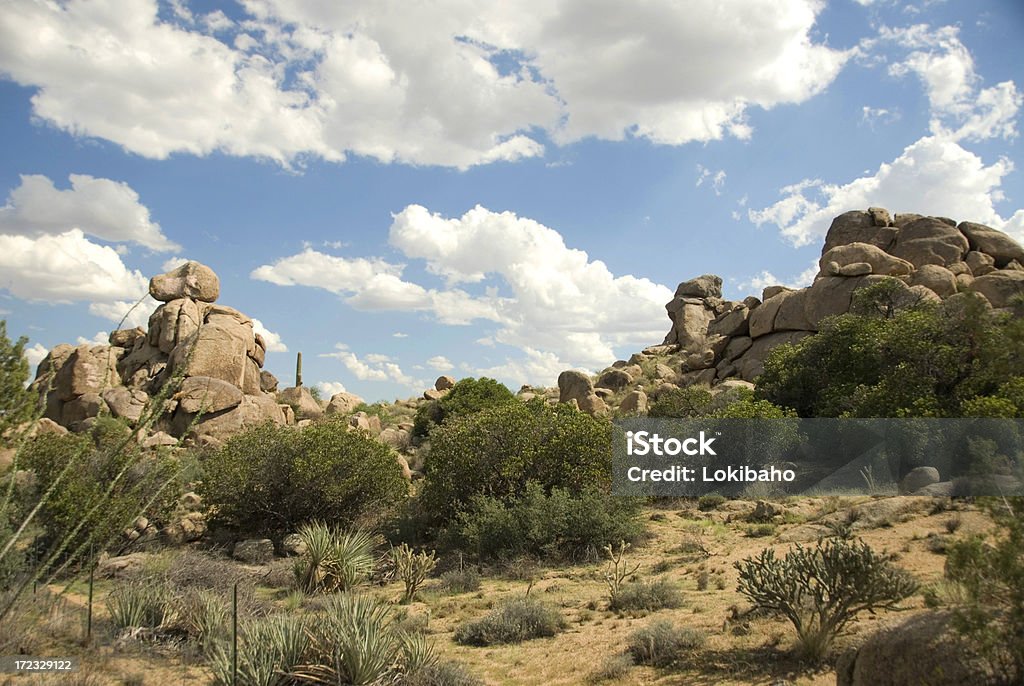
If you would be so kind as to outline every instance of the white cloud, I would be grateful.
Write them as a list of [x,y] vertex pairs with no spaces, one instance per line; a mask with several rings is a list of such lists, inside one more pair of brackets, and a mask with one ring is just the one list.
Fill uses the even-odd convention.
[[739,288],[752,290],[760,297],[760,291],[769,286],[780,285],[794,289],[804,288],[811,285],[819,270],[818,261],[814,259],[807,268],[799,274],[789,279],[780,279],[770,272],[765,270],[746,281],[738,283]]
[[994,205],[1004,197],[1000,188],[1003,179],[1014,167],[1005,157],[987,166],[980,157],[947,138],[927,136],[910,145],[892,162],[881,164],[873,174],[863,176],[845,184],[827,184],[819,180],[807,180],[782,189],[783,198],[769,207],[749,211],[749,219],[759,225],[770,223],[777,225],[783,235],[797,247],[823,239],[832,218],[848,210],[879,206],[898,212],[915,212],[983,223],[997,228],[1013,230],[1014,223],[1001,218]]
[[267,329],[260,320],[255,318],[252,320],[254,332],[260,335],[265,340],[267,352],[287,352],[288,348],[282,341],[280,335]]
[[91,345],[109,345],[109,332],[99,331],[90,339],[86,338],[82,336],[78,336],[76,340],[78,345],[82,345],[86,344]]
[[362,359],[348,349],[345,344],[340,343],[335,345],[335,351],[331,353],[323,353],[318,356],[337,359],[358,379],[364,381],[390,381],[412,389],[418,389],[424,387],[425,383],[417,380],[404,373],[399,365],[386,356],[371,353]]
[[392,334],[392,337],[401,339],[402,338],[408,338],[408,334],[401,332],[396,332]]
[[47,349],[39,343],[36,343],[24,349],[24,355],[30,366],[30,377],[34,378],[35,371],[39,364],[49,353]]
[[318,382],[316,385],[320,390],[324,398],[329,399],[337,394],[346,392],[346,387],[340,382]]
[[441,372],[446,372],[451,370],[455,367],[447,358],[441,355],[440,355],[429,358],[426,362],[426,365],[431,368]]
[[884,125],[893,123],[899,120],[901,116],[899,111],[895,109],[890,109],[881,107],[875,108],[868,106],[863,106],[861,122],[873,129],[878,125]]
[[104,318],[121,325],[122,328],[147,327],[149,318],[152,313],[160,304],[147,294],[141,301],[134,301],[94,302],[89,305],[89,313]]
[[179,256],[175,256],[165,260],[161,267],[164,272],[169,272],[181,266],[189,261],[187,258]]
[[802,102],[829,86],[850,54],[811,40],[821,0],[748,0],[726,14],[718,0],[652,0],[643,4],[521,0],[484,4],[444,0],[421,3],[373,0],[339,3],[313,3],[294,0],[242,0],[247,16],[236,23],[219,11],[196,17],[181,1],[173,5],[175,22],[159,19],[157,0],[72,0],[62,3],[9,0],[0,19],[0,71],[20,84],[37,89],[32,101],[35,117],[74,134],[108,139],[139,155],[162,159],[174,153],[258,156],[291,165],[310,155],[337,162],[354,153],[383,161],[460,167],[543,155],[540,133],[562,144],[594,136],[611,140],[638,137],[669,145],[751,135],[745,116],[747,108]]
[[[561,372],[567,369],[574,368],[572,364],[561,359],[553,353],[541,351],[528,347],[523,350],[524,355],[517,358],[509,358],[502,364],[474,370],[475,375],[509,380],[515,383],[529,384],[535,386],[550,387]],[[590,374],[588,369],[580,369]],[[605,366],[608,361],[599,366]],[[513,391],[519,390],[512,387]]]
[[714,172],[700,164],[697,165],[698,177],[695,186],[698,187],[702,186],[704,182],[710,180],[715,194],[720,196],[727,176],[725,170],[720,170]]
[[179,247],[164,236],[159,225],[151,220],[149,210],[139,202],[139,195],[125,183],[79,174],[70,174],[71,189],[58,190],[48,177],[40,175],[21,175],[21,184],[10,192],[5,206],[0,209],[0,233],[36,238],[45,235],[61,235],[72,229],[80,229],[84,234],[112,242],[133,242],[157,251],[175,250]]
[[129,270],[114,249],[89,242],[80,229],[73,229],[59,235],[45,234],[35,239],[18,235],[0,235],[0,288],[4,288],[17,297],[25,300],[64,303],[79,301],[112,302],[121,299],[137,299],[148,291],[148,281],[138,270]]

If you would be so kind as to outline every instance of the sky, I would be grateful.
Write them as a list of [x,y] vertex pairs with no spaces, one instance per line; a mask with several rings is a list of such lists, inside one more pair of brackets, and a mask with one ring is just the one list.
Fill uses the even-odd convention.
[[291,386],[296,352],[303,352],[304,381],[328,396],[346,389],[370,401],[417,396],[441,374],[495,377],[516,391],[521,384],[553,385],[563,369],[598,370],[662,339],[670,326],[664,307],[678,283],[708,272],[722,276],[726,298],[741,299],[771,284],[809,285],[832,216],[872,206],[980,222],[1024,239],[1024,161],[1018,129],[1024,84],[1024,4],[1016,0],[635,0],[508,0],[504,2],[365,0],[3,0],[0,21],[0,310],[11,336],[26,335],[33,365],[55,344],[103,341],[127,314],[125,326],[143,325],[157,304],[146,296],[149,277],[193,259],[212,267],[221,279],[221,302],[249,314],[268,342],[267,368]]

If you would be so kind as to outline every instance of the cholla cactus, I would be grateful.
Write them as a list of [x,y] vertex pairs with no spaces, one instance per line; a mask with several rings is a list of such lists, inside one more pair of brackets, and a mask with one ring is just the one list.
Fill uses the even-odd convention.
[[624,559],[624,555],[630,544],[624,541],[620,541],[616,549],[610,543],[602,548],[609,559],[609,566],[605,573],[605,579],[609,589],[610,601],[614,603],[623,582],[638,571],[640,567],[639,562],[630,569]]
[[415,553],[407,544],[403,544],[390,550],[397,574],[406,587],[402,600],[402,604],[412,602],[420,585],[425,581],[428,575],[436,566],[437,560],[434,551]]

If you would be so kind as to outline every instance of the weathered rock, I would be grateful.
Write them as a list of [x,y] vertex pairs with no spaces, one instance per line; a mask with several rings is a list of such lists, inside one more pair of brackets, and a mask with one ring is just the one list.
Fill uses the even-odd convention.
[[325,414],[329,416],[334,415],[347,415],[354,411],[356,407],[364,402],[362,398],[357,395],[346,392],[341,392],[332,396],[325,410]]
[[68,401],[63,405],[61,421],[62,425],[74,430],[81,428],[81,423],[87,419],[96,417],[108,408],[100,395],[95,393],[86,393]]
[[714,365],[716,356],[714,350],[708,349],[687,355],[682,366],[682,373],[707,369]]
[[33,436],[34,435],[42,435],[47,434],[64,435],[68,433],[68,429],[61,425],[55,421],[48,418],[40,418],[36,424]]
[[889,211],[887,209],[878,207],[869,207],[867,211],[875,226],[883,227],[890,226],[892,222]]
[[260,389],[265,393],[276,393],[279,383],[277,377],[267,370],[262,370],[260,374]]
[[992,257],[996,267],[1002,268],[1012,261],[1024,262],[1024,248],[1005,233],[984,225],[966,221],[959,224],[958,228],[968,240],[971,250],[980,252]]
[[599,387],[595,387],[594,394],[603,400],[607,401],[614,395],[614,391],[608,388]]
[[780,285],[766,286],[762,291],[762,297],[761,299],[762,303],[779,294],[785,292],[793,291],[795,289]]
[[782,299],[772,325],[773,331],[809,331],[814,329],[806,314],[807,302],[811,292],[809,289],[803,289],[781,296]]
[[185,412],[195,414],[200,412],[209,413],[214,413],[236,407],[243,401],[243,393],[239,388],[225,381],[216,378],[201,376],[193,376],[185,378],[179,391],[174,397],[179,403],[179,407]]
[[156,309],[150,317],[149,322],[148,343],[168,355],[178,345],[194,334],[203,322],[205,311],[196,301],[189,298],[180,298],[168,302]]
[[959,230],[938,218],[926,217],[912,222],[900,230],[892,247],[889,251],[892,255],[906,260],[918,268],[928,264],[937,264],[943,266],[962,261],[969,249],[968,240]]
[[995,270],[995,259],[987,254],[973,250],[968,252],[965,258],[965,262],[973,276],[982,276]]
[[753,382],[764,370],[763,361],[767,356],[768,352],[779,345],[790,343],[795,343],[812,334],[806,331],[787,331],[774,333],[754,339],[751,345],[745,353],[734,362],[738,375],[743,381]]
[[[867,276],[850,278],[840,277],[824,277],[816,279],[814,283],[807,292],[805,311],[809,324],[816,330],[821,320],[828,316],[840,315],[850,311],[853,293],[858,289],[888,278],[876,274]],[[905,289],[909,288],[901,282],[897,282]]]
[[673,326],[664,342],[668,344],[679,344],[682,348],[692,351],[703,347],[709,325],[717,316],[713,309],[708,309],[702,301],[687,297],[677,297],[665,305]]
[[141,443],[142,447],[147,448],[154,448],[164,446],[172,446],[178,444],[178,439],[163,431],[157,431],[143,440]]
[[307,546],[299,534],[293,533],[283,537],[281,544],[282,553],[287,556],[300,556],[305,554],[307,550]]
[[619,407],[620,412],[627,413],[631,413],[646,414],[648,407],[648,398],[645,392],[641,390],[633,390],[624,397]]
[[748,320],[750,315],[750,308],[743,306],[728,311],[717,317],[709,326],[707,330],[709,335],[719,335],[731,337],[736,336],[744,336],[748,334],[749,330]]
[[137,552],[125,555],[111,557],[101,556],[95,568],[95,576],[102,579],[110,579],[129,578],[140,573],[154,556],[148,553]]
[[841,266],[838,270],[838,276],[850,277],[865,276],[873,273],[873,269],[872,265],[866,262],[857,262]]
[[1011,300],[1016,296],[1024,293],[1024,271],[1009,270],[1003,269],[975,278],[971,285],[972,289],[986,297],[993,307],[998,308],[1006,307],[1011,304]]
[[662,363],[658,363],[655,367],[655,377],[659,380],[669,381],[674,383],[678,376],[677,372],[670,367]]
[[[819,267],[823,272],[827,263],[835,261],[841,269],[854,264],[867,263],[870,267],[869,273],[894,276],[906,275],[911,273],[913,266],[908,261],[897,258],[887,253],[876,245],[862,242],[856,242],[847,244],[838,245],[825,252],[819,261]],[[842,274],[848,276],[857,276],[863,274]]]
[[752,339],[747,336],[738,336],[730,340],[724,352],[723,357],[724,360],[730,362],[744,353],[752,344]]
[[634,382],[631,375],[622,370],[613,368],[602,373],[595,384],[596,387],[609,389],[615,391],[620,390]]
[[969,656],[974,653],[952,626],[952,615],[948,612],[924,612],[872,635],[859,648],[848,651],[839,658],[836,667],[836,686],[965,686],[988,683],[990,676],[978,664],[972,664]]
[[925,303],[942,303],[942,298],[932,290],[922,285],[914,285],[909,288],[908,294],[912,298],[914,303],[918,304]]
[[262,565],[271,561],[274,556],[274,547],[273,542],[269,539],[246,539],[235,544],[232,554],[234,558],[245,563],[255,565]]
[[403,449],[408,448],[410,436],[409,432],[393,427],[389,427],[383,429],[378,436],[379,440],[386,445],[396,449]]
[[237,407],[219,412],[202,415],[193,425],[196,415],[182,411],[181,407],[174,415],[173,424],[176,434],[181,435],[190,426],[192,426],[192,434],[197,440],[201,438],[205,440],[211,439],[220,442],[245,429],[253,427],[268,421],[281,425],[285,425],[285,417],[275,399],[264,395],[256,396],[244,395],[242,401]]
[[716,275],[706,274],[696,278],[680,283],[677,288],[675,294],[675,298],[686,297],[690,297],[703,299],[710,298],[721,298],[722,278]]
[[125,419],[131,422],[137,421],[141,416],[149,400],[148,394],[138,389],[132,389],[122,386],[118,386],[104,391],[101,396],[109,409],[113,417]]
[[164,274],[153,277],[149,285],[149,293],[155,300],[166,302],[181,298],[190,298],[205,302],[215,302],[219,294],[220,288],[219,279],[212,269],[198,262],[188,262]]
[[97,394],[115,385],[120,385],[120,378],[117,372],[117,360],[123,349],[110,346],[93,346],[86,344],[75,347],[56,373],[54,380],[54,389],[59,400],[67,401],[87,393]]
[[576,370],[566,370],[561,373],[558,378],[559,396],[559,402],[567,402],[573,399],[579,402],[584,398],[593,394],[594,387],[590,377],[584,373]]
[[876,218],[881,216],[876,212],[874,217],[870,212],[856,211],[849,211],[833,219],[825,239],[822,254],[826,253],[834,247],[858,242],[870,244],[885,250],[889,248],[895,237],[897,230],[891,227],[877,224]]
[[912,494],[917,492],[921,489],[936,483],[940,482],[941,478],[938,470],[933,467],[924,466],[915,468],[906,474],[901,480],[899,484],[899,491],[903,494]]
[[249,348],[255,345],[251,328],[236,322],[218,321],[218,323],[207,323],[174,349],[170,357],[169,365],[175,372],[183,368],[185,376],[203,376],[221,379],[239,388],[245,386]]
[[712,368],[702,370],[687,372],[680,375],[680,385],[684,386],[699,385],[703,385],[710,386],[716,378],[717,374],[717,370]]
[[379,417],[375,415],[370,415],[365,412],[357,412],[349,418],[350,425],[356,428],[368,431],[374,435],[379,435],[382,430],[382,425]]
[[108,341],[112,346],[124,348],[129,351],[135,345],[136,341],[146,336],[146,331],[140,327],[136,327],[129,329],[121,329],[112,331],[108,337]]
[[[788,298],[796,296],[799,292],[788,289],[784,289],[766,298],[760,307],[751,312],[749,319],[749,334],[753,339],[770,333],[774,330],[775,319],[780,307]],[[767,289],[765,295],[768,296]]]
[[435,390],[442,391],[448,390],[454,387],[457,381],[453,377],[446,375],[442,375],[437,378],[434,385]]
[[608,412],[608,408],[604,401],[594,393],[593,392],[581,399],[577,400],[579,409],[584,412],[593,416],[605,416]]
[[422,397],[427,400],[434,401],[439,400],[446,395],[446,392],[437,390],[433,388],[429,388],[424,390]]
[[167,542],[176,545],[197,541],[207,532],[207,524],[204,515],[200,512],[189,512],[180,519],[169,524],[160,532]]
[[306,386],[300,386],[298,387],[290,387],[282,390],[277,393],[277,401],[292,406],[295,412],[295,415],[298,420],[307,419],[315,419],[320,417],[324,414],[324,410],[320,404],[312,395]]
[[916,270],[910,280],[910,285],[923,285],[941,297],[944,298],[956,293],[957,289],[956,275],[944,267],[932,264],[927,264]]

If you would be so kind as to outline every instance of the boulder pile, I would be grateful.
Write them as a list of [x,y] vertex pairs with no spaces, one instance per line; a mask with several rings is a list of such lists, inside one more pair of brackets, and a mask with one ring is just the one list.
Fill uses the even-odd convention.
[[268,420],[285,425],[287,404],[280,404],[274,394],[278,381],[263,369],[267,344],[253,328],[253,320],[237,310],[216,303],[220,291],[218,276],[208,267],[197,262],[190,262],[150,280],[149,295],[163,303],[150,315],[147,328],[116,330],[109,335],[109,345],[57,345],[39,365],[33,387],[45,400],[45,417],[71,430],[84,430],[103,412],[134,422],[138,421],[152,398],[166,392],[169,380],[179,378],[181,384],[165,399],[164,410],[154,429],[179,437],[187,434],[198,441],[215,444],[239,430]]
[[1024,293],[1024,248],[1001,231],[980,224],[912,214],[892,215],[883,208],[847,212],[833,219],[822,249],[818,273],[811,286],[799,289],[769,285],[758,298],[751,296],[739,302],[722,299],[722,278],[709,274],[681,283],[666,307],[672,326],[661,345],[652,346],[600,373],[595,382],[581,372],[564,372],[559,378],[560,402],[576,402],[580,408],[597,415],[606,411],[605,396],[624,390],[623,402],[639,410],[647,401],[641,375],[653,377],[655,387],[705,385],[716,386],[729,379],[753,382],[763,371],[763,361],[771,349],[813,335],[824,318],[850,312],[854,291],[893,276],[899,288],[893,298],[907,302],[927,301],[942,302],[973,292],[994,309],[1011,307],[1014,298]]

